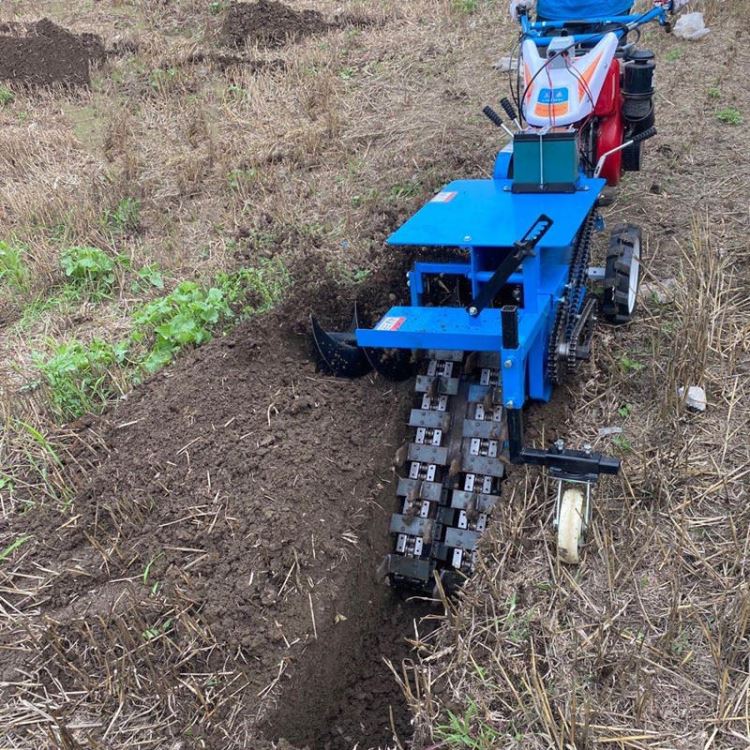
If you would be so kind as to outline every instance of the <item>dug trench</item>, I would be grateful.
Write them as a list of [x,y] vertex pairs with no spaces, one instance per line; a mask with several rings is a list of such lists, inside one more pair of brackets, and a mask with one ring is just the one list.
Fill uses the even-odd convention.
[[[374,576],[389,542],[387,527],[394,500],[393,456],[404,435],[412,383],[396,385],[375,377],[343,382],[316,372],[307,339],[289,328],[303,329],[298,305],[247,323],[180,360],[174,367],[151,378],[101,417],[87,417],[71,426],[64,460],[70,488],[66,504],[45,503],[9,519],[2,535],[28,538],[24,553],[5,577],[9,600],[23,615],[0,644],[0,702],[11,719],[24,716],[28,684],[42,685],[54,710],[57,740],[105,742],[113,725],[133,744],[147,733],[134,719],[147,706],[151,722],[147,734],[162,741],[190,737],[197,747],[266,747],[271,741],[314,750],[387,747],[395,731],[403,742],[410,734],[408,711],[386,659],[398,666],[409,650],[416,623],[430,608],[400,600]],[[39,737],[21,722],[13,737],[32,743]],[[102,717],[93,727],[78,729],[82,716]]]

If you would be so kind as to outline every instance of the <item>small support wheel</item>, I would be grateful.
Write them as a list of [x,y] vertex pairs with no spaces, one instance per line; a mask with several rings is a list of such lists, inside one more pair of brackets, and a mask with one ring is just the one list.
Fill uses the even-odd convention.
[[558,557],[562,562],[570,564],[578,564],[580,560],[580,549],[583,543],[584,531],[585,500],[583,492],[577,488],[565,489],[560,502],[557,529],[557,545]]
[[615,228],[612,233],[606,261],[602,307],[603,317],[612,324],[619,325],[628,323],[633,319],[637,304],[637,294],[640,282],[642,236],[640,228],[634,225],[622,225]]

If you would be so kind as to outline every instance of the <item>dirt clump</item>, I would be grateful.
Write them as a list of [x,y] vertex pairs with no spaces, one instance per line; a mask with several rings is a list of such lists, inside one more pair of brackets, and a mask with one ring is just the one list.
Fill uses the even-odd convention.
[[298,11],[276,0],[259,0],[253,3],[234,2],[229,7],[224,18],[221,34],[224,43],[234,47],[253,45],[263,48],[278,48],[298,41],[308,36],[325,33],[330,30],[350,26],[364,27],[371,24],[370,18],[346,13],[329,21],[318,11],[309,9]]
[[101,38],[94,34],[74,34],[46,18],[34,23],[8,23],[0,25],[0,79],[33,86],[48,86],[60,84],[66,87],[88,86],[90,82],[90,65],[104,61],[105,51]]

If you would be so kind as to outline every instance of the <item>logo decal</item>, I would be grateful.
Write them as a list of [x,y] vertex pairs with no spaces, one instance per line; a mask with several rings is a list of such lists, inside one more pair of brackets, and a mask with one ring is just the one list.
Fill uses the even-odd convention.
[[401,327],[406,320],[406,317],[385,316],[375,328],[375,330],[395,331]]
[[437,203],[449,203],[459,194],[455,191],[441,191],[432,198],[430,202]]

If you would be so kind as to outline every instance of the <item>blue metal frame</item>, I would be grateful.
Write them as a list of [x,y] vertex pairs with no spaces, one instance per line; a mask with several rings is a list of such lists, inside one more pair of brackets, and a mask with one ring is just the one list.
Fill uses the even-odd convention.
[[[416,262],[408,275],[411,305],[392,307],[372,329],[356,329],[357,345],[368,348],[498,352],[499,356],[503,398],[506,408],[521,409],[528,399],[548,401],[553,393],[547,366],[548,349],[557,310],[565,292],[573,252],[581,230],[606,182],[601,179],[587,178],[582,170],[573,192],[515,193],[509,175],[512,153],[507,147],[497,155],[492,180],[460,180],[448,184],[388,239],[390,245],[458,248],[459,258],[451,262]],[[505,283],[520,286],[522,303],[517,308],[518,336],[516,347],[504,346],[501,309],[487,307],[474,316],[464,307],[437,307],[425,305],[425,279],[432,276],[456,276],[468,279],[474,300],[542,212],[552,220],[552,225]],[[583,23],[624,23],[631,29],[654,20],[665,23],[669,2],[639,16],[621,16],[588,20]],[[531,22],[524,16],[520,18],[524,35],[542,46],[550,40],[545,36],[551,29],[562,28],[566,22]],[[570,36],[575,41],[598,41],[602,33]],[[597,220],[596,229],[603,229],[602,222]]]

